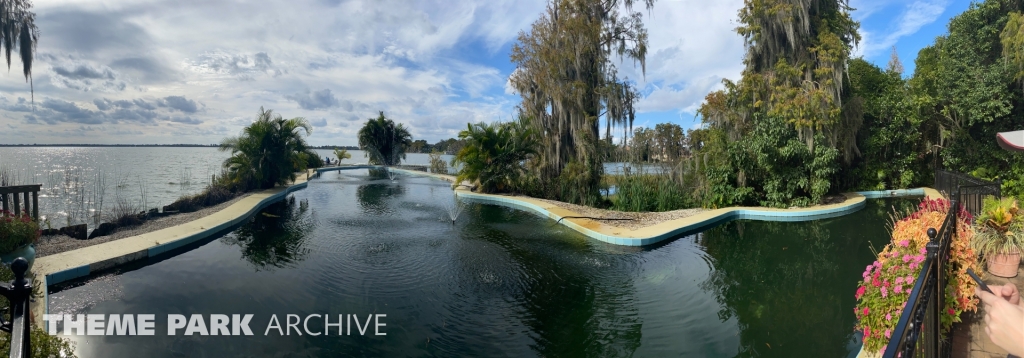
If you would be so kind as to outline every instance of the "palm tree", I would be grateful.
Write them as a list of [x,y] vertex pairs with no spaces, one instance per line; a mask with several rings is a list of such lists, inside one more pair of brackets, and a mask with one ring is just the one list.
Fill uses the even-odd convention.
[[369,163],[373,164],[390,166],[399,164],[405,157],[406,150],[412,145],[412,136],[403,124],[396,124],[385,116],[381,110],[378,117],[369,119],[358,133],[358,142],[360,149],[366,151],[369,158]]
[[334,149],[334,154],[338,160],[339,164],[342,160],[351,158],[351,154],[349,153],[348,153],[346,149]]
[[232,155],[223,164],[228,173],[228,180],[232,186],[245,190],[257,188],[270,188],[278,184],[284,185],[296,179],[296,172],[306,169],[309,153],[309,148],[301,133],[303,129],[308,137],[313,129],[306,120],[300,117],[285,120],[279,115],[273,115],[272,110],[265,110],[261,107],[256,121],[244,128],[241,136],[227,138],[220,144],[220,150],[230,150]]
[[514,190],[521,184],[520,179],[526,172],[526,161],[537,154],[541,144],[538,136],[525,119],[520,121],[494,124],[480,123],[467,125],[467,129],[460,132],[459,138],[466,140],[466,144],[451,161],[453,165],[462,164],[456,182],[468,181],[479,182],[480,192],[497,192]]

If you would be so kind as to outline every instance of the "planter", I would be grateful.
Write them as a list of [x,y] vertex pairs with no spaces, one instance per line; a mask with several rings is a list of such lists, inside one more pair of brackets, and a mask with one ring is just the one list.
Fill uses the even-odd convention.
[[987,266],[988,272],[996,276],[1008,278],[1017,276],[1018,273],[1018,269],[1021,259],[1020,253],[1015,253],[1013,254],[998,254],[994,255],[987,260]]
[[26,244],[8,253],[0,254],[0,262],[5,266],[9,267],[12,261],[20,257],[25,258],[28,262],[30,271],[34,262],[35,254],[35,250],[33,244]]

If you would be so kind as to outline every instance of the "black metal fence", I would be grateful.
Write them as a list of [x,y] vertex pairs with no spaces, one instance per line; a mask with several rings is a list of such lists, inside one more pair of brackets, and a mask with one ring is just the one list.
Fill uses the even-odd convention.
[[958,195],[953,195],[950,207],[941,227],[937,232],[933,227],[928,230],[929,242],[927,246],[927,257],[890,340],[883,353],[883,358],[941,357],[949,357],[951,352],[951,341],[949,337],[943,338],[941,334],[941,313],[945,300],[944,293],[946,284],[945,267],[949,259],[950,244],[956,235],[959,207]]
[[936,170],[935,175],[935,189],[952,199],[951,193],[959,191],[959,201],[971,215],[976,216],[980,213],[984,197],[989,196],[1001,197],[1001,180],[999,179],[993,182],[974,177],[966,174],[947,171],[945,170]]
[[9,357],[15,358],[26,357],[31,357],[30,332],[30,317],[31,313],[30,306],[30,298],[32,289],[31,280],[25,277],[28,267],[28,262],[23,258],[19,257],[12,262],[10,267],[15,276],[14,280],[9,283],[0,283],[0,295],[8,299],[9,305],[6,313],[10,315],[5,319],[4,315],[0,313],[0,331],[11,333]]

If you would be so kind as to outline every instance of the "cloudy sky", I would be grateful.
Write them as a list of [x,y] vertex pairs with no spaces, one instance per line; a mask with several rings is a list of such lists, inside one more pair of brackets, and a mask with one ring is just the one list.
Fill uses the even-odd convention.
[[[10,72],[0,78],[0,144],[56,143],[124,144],[217,143],[225,136],[236,135],[262,105],[288,117],[306,117],[314,126],[311,144],[355,145],[358,127],[379,110],[410,127],[415,138],[432,142],[453,136],[469,122],[508,120],[519,98],[505,88],[513,68],[507,57],[519,31],[527,29],[543,10],[547,0],[446,0],[442,1],[336,0],[249,1],[232,0],[35,0],[36,21],[41,33],[34,70],[34,107],[16,59]],[[708,91],[718,88],[722,78],[737,78],[741,70],[742,39],[734,33],[736,14],[743,0],[659,0],[645,19],[651,37],[646,77],[628,67],[623,73],[638,82],[645,98],[638,103],[638,126],[672,121],[688,128],[695,125],[694,111]],[[949,18],[967,9],[967,0],[851,0],[864,38],[856,53],[884,68],[895,45],[909,74],[918,51],[944,32]]]

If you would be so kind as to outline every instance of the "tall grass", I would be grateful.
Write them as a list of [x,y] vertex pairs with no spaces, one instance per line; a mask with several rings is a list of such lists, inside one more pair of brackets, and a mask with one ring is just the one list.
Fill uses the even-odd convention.
[[644,173],[643,166],[635,165],[637,173],[633,172],[634,168],[626,167],[622,175],[612,176],[608,181],[616,184],[616,190],[613,208],[617,210],[636,212],[652,212],[676,210],[691,207],[691,192],[682,180],[682,176],[672,170],[663,170],[656,174]]

